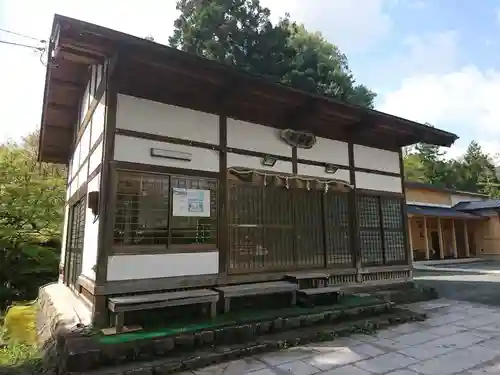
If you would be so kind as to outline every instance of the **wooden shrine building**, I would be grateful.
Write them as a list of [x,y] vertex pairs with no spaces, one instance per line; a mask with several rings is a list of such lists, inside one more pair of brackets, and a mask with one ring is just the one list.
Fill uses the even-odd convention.
[[50,40],[39,149],[39,161],[68,165],[68,176],[60,280],[91,306],[96,324],[106,326],[108,313],[133,294],[135,303],[144,295],[154,294],[155,302],[170,292],[191,291],[193,299],[200,294],[205,302],[213,300],[208,290],[230,286],[224,293],[238,295],[238,285],[243,284],[246,292],[256,283],[267,283],[268,290],[282,287],[283,280],[315,273],[323,277],[322,288],[410,280],[412,256],[409,248],[401,147],[421,142],[448,147],[458,138],[454,134],[397,117],[293,89],[231,67],[152,42],[81,21],[56,15]]

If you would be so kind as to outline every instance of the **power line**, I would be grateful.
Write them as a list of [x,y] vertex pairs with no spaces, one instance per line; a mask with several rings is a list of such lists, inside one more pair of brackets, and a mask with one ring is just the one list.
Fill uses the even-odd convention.
[[11,42],[5,41],[0,40],[0,44],[5,44],[15,46],[23,47],[32,49],[40,51],[44,51],[44,47],[35,46],[31,45],[24,44]]
[[43,40],[36,38],[23,34],[12,31],[6,29],[0,28],[0,32],[1,31],[11,34],[19,36],[30,39],[40,42],[45,42],[45,40]]

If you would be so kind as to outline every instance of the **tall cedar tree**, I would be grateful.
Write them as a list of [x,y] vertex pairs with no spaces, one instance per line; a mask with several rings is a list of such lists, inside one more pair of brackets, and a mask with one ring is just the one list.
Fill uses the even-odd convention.
[[318,33],[310,33],[301,25],[297,25],[286,16],[275,25],[270,20],[270,9],[261,6],[259,0],[178,0],[177,5],[180,15],[174,24],[174,33],[170,40],[171,45],[184,51],[229,64],[239,68],[309,92],[317,93],[352,103],[372,108],[374,99],[376,95],[363,85],[356,85],[352,72],[348,69],[347,58],[334,45],[329,43]]

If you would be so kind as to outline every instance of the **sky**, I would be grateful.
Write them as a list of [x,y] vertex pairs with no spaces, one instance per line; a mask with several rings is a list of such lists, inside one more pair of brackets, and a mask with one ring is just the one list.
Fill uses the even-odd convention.
[[[348,58],[350,67],[359,83],[364,84],[377,93],[376,106],[378,110],[420,122],[428,122],[437,127],[456,133],[460,138],[448,152],[449,157],[461,156],[472,139],[478,141],[487,153],[498,154],[500,150],[500,0],[279,0],[261,0],[261,4],[270,8],[274,20],[288,12],[293,20],[304,24],[308,30],[321,32],[328,41],[337,45]],[[49,39],[53,17],[56,13],[90,22],[141,37],[152,35],[157,43],[167,44],[177,13],[174,0],[79,0],[0,0],[0,29],[6,29],[41,39]],[[16,140],[39,127],[45,72],[39,53],[27,49],[0,44],[0,143],[9,139]],[[37,45],[37,41],[18,37],[0,31],[0,40]]]

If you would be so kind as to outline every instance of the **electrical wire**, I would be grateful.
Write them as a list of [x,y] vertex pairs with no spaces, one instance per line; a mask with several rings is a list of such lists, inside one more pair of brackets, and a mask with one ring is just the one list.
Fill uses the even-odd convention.
[[6,29],[0,28],[0,32],[1,31],[11,34],[26,38],[37,41],[43,43],[47,42],[46,41],[23,34],[12,31]]
[[9,45],[16,46],[33,49],[38,51],[42,51],[46,48],[42,47],[41,47],[30,45],[19,43],[11,42],[0,40],[0,44],[5,44]]

